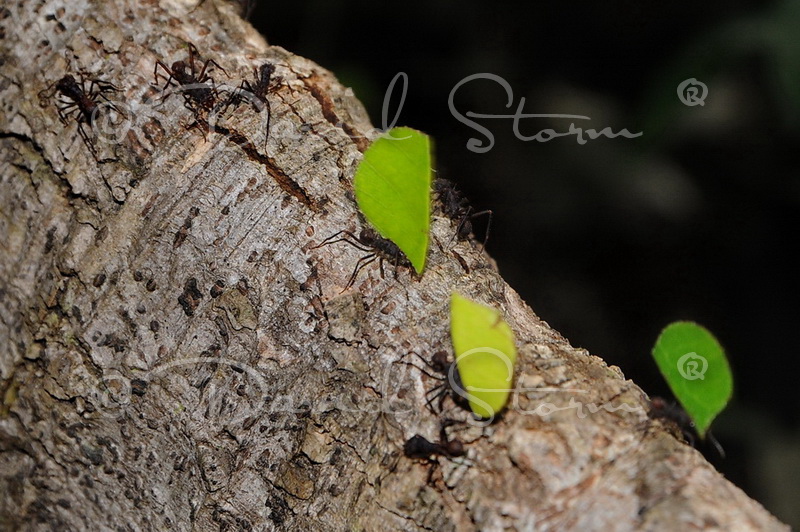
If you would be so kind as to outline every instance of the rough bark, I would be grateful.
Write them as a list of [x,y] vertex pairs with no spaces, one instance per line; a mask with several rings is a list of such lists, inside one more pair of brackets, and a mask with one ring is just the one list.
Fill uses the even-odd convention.
[[[2,40],[0,141],[2,256],[0,260],[0,382],[3,400],[0,412],[0,522],[7,529],[292,529],[311,530],[690,529],[783,529],[783,525],[714,470],[699,454],[645,415],[645,394],[616,368],[570,344],[535,315],[494,269],[491,260],[470,242],[451,242],[455,223],[436,215],[428,267],[420,278],[390,266],[384,279],[374,265],[364,269],[353,290],[340,294],[362,252],[344,244],[313,248],[337,230],[360,228],[350,183],[372,127],[360,103],[323,68],[267,43],[226,4],[185,0],[94,2],[10,2],[0,9]],[[515,332],[519,348],[518,393],[504,417],[488,427],[457,425],[448,430],[468,445],[466,458],[425,461],[403,457],[403,442],[416,433],[436,441],[440,418],[425,408],[425,392],[438,383],[419,370],[420,358],[448,347],[448,295],[454,290],[502,309]],[[180,96],[163,99],[152,85],[154,62],[186,59],[188,41],[226,69],[214,79],[236,85],[267,59],[284,81],[270,98],[273,123],[267,157],[263,157],[264,116],[243,105],[229,112],[216,133],[186,126],[195,120]],[[132,127],[118,142],[97,142],[98,163],[78,134],[76,121],[59,122],[52,83],[79,70],[115,84]],[[447,402],[448,416],[466,420],[469,415]],[[233,129],[253,141],[249,147],[237,145]]]

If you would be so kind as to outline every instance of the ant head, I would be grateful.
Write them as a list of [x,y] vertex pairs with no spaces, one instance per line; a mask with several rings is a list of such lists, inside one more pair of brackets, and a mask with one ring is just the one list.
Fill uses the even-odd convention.
[[56,90],[62,90],[74,86],[76,82],[75,78],[71,75],[67,74],[59,80],[56,84]]
[[660,397],[656,396],[658,397],[653,397],[651,403],[654,407],[659,408],[664,408],[667,404],[664,398]]
[[56,92],[62,92],[76,82],[71,75],[66,75],[57,81],[50,84],[45,88],[38,92],[38,96],[41,107],[46,107],[49,103],[49,99],[53,97]]
[[275,70],[275,66],[270,63],[263,63],[259,68],[259,74],[262,80],[269,80]]
[[656,396],[651,399],[649,403],[651,413],[652,412],[665,410],[668,406],[667,402],[661,397]]
[[359,239],[363,244],[369,245],[374,242],[379,238],[378,234],[372,229],[368,227],[364,227],[361,231],[359,235]]

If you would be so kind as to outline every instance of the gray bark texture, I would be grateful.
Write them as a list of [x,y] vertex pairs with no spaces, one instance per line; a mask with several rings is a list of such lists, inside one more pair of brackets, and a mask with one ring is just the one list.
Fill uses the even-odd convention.
[[[0,210],[0,399],[0,528],[32,530],[681,530],[778,530],[786,528],[661,424],[647,419],[645,393],[613,367],[569,343],[536,315],[503,280],[477,243],[452,240],[456,223],[436,212],[428,266],[421,277],[387,263],[383,279],[376,263],[364,267],[353,288],[341,293],[363,252],[345,243],[314,247],[339,230],[360,231],[351,178],[374,131],[360,102],[325,69],[268,43],[227,4],[210,0],[6,1],[0,9]],[[404,456],[403,443],[417,433],[437,442],[442,418],[470,419],[447,398],[439,416],[425,407],[426,392],[438,384],[422,361],[438,351],[449,351],[448,299],[453,290],[502,310],[515,333],[519,352],[515,394],[505,414],[491,425],[453,424],[446,431],[466,444],[466,457],[415,459]],[[155,63],[187,60],[190,42],[195,45],[215,82],[236,86],[266,60],[274,63],[279,81],[269,95],[272,125],[265,151],[265,112],[245,103],[231,105],[220,114],[216,132],[194,97],[164,96],[153,80]],[[62,95],[54,83],[69,73],[115,102],[115,110],[98,97],[97,116],[112,119],[105,129],[79,122]]]

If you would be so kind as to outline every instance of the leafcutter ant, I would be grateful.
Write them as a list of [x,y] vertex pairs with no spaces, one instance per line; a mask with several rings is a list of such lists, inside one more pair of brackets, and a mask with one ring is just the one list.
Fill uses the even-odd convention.
[[[432,370],[439,375],[434,375],[424,370],[420,370],[427,376],[442,382],[426,392],[426,406],[434,415],[442,411],[445,399],[450,396],[457,405],[469,411],[469,405],[464,396],[456,392],[456,389],[463,390],[463,385],[457,367],[454,362],[450,362],[449,357],[446,351],[437,351],[431,358],[430,362],[427,361],[417,353],[412,353],[419,358]],[[434,408],[433,404],[438,398],[438,411]]]
[[357,249],[369,253],[359,259],[349,280],[342,292],[351,287],[354,283],[360,270],[378,259],[382,279],[384,277],[383,262],[387,260],[393,262],[395,266],[411,267],[411,263],[397,245],[381,236],[374,230],[370,228],[364,228],[358,236],[346,230],[339,231],[311,249],[317,248],[344,241]]
[[451,181],[443,178],[437,178],[434,182],[434,190],[441,206],[442,212],[451,219],[458,222],[455,236],[460,240],[465,240],[469,238],[472,233],[472,220],[480,216],[487,215],[488,219],[486,231],[483,243],[484,248],[488,240],[491,224],[492,214],[492,210],[486,210],[475,212],[464,195],[459,191]]
[[267,119],[264,145],[266,151],[266,147],[269,136],[271,116],[271,107],[267,95],[277,91],[281,78],[272,78],[276,67],[272,64],[267,62],[254,69],[254,79],[252,83],[248,80],[243,80],[238,88],[231,96],[224,106],[234,105],[238,105],[248,98],[258,114],[262,111],[262,106],[266,107]]
[[[649,403],[648,418],[655,419],[668,420],[675,428],[679,429],[686,441],[693,447],[699,436],[694,422],[685,410],[680,406],[675,403],[670,403],[660,397],[653,397]],[[706,433],[706,437],[708,441],[714,448],[721,458],[725,458],[725,451],[709,429]]]
[[[164,91],[173,86],[183,90],[184,105],[195,114],[196,118],[201,119],[200,113],[206,114],[212,110],[216,104],[219,95],[213,79],[208,73],[210,64],[228,74],[214,59],[207,59],[198,71],[196,61],[200,57],[196,47],[189,42],[189,56],[187,61],[177,60],[170,66],[157,59],[154,69],[154,76],[157,85],[160,77],[166,80],[161,90]],[[169,75],[159,74],[159,67]]]
[[[434,474],[439,468],[440,462],[434,457],[439,456],[446,458],[453,459],[466,456],[467,452],[463,443],[457,439],[448,439],[446,432],[446,427],[457,422],[449,419],[442,420],[438,442],[431,442],[421,435],[417,434],[410,438],[404,443],[403,450],[405,456],[409,458],[422,460],[431,466],[428,471],[427,485],[434,485]],[[467,464],[466,457],[459,462],[463,465]],[[450,482],[442,478],[445,483],[453,482],[452,476]]]
[[446,427],[454,423],[454,420],[444,420],[441,425],[439,442],[431,442],[419,434],[415,435],[406,441],[403,448],[404,454],[408,458],[426,459],[431,460],[431,456],[443,456],[449,458],[464,456],[466,452],[464,445],[460,440],[456,439],[449,440],[446,433]]
[[463,456],[465,452],[462,441],[456,439],[444,442],[431,442],[418,433],[404,443],[404,455],[410,458],[420,458],[422,459],[429,458],[433,455],[439,455],[447,457],[454,457]]
[[[70,118],[75,120],[78,126],[78,131],[83,141],[96,161],[100,162],[92,140],[84,127],[86,125],[93,129],[95,121],[98,117],[102,106],[105,105],[122,114],[118,107],[106,97],[106,93],[119,92],[118,88],[112,83],[95,79],[88,79],[81,73],[79,74],[80,82],[71,74],[65,75],[55,83],[54,90],[59,94],[60,98],[56,105],[60,121],[65,125]],[[44,100],[52,89],[48,88],[39,93],[40,99]],[[85,88],[88,81],[89,89]]]

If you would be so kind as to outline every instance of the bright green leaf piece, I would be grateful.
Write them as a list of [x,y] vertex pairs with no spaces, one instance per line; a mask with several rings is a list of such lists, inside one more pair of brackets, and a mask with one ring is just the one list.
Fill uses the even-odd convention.
[[429,136],[404,126],[392,129],[373,142],[366,151],[354,177],[354,188],[358,205],[368,222],[376,228],[380,235],[394,242],[406,255],[418,274],[424,269],[429,239],[431,199],[431,142]]
[[476,303],[453,292],[451,299],[451,336],[455,354],[457,367],[464,390],[455,390],[468,399],[471,410],[482,418],[492,418],[505,406],[513,386],[514,365],[516,360],[516,350],[513,333],[498,310]]
[[732,377],[729,365],[723,349],[713,335],[705,328],[695,323],[682,321],[670,324],[662,331],[653,348],[653,357],[675,396],[693,420],[698,434],[703,437],[714,418],[725,408],[732,394]]

